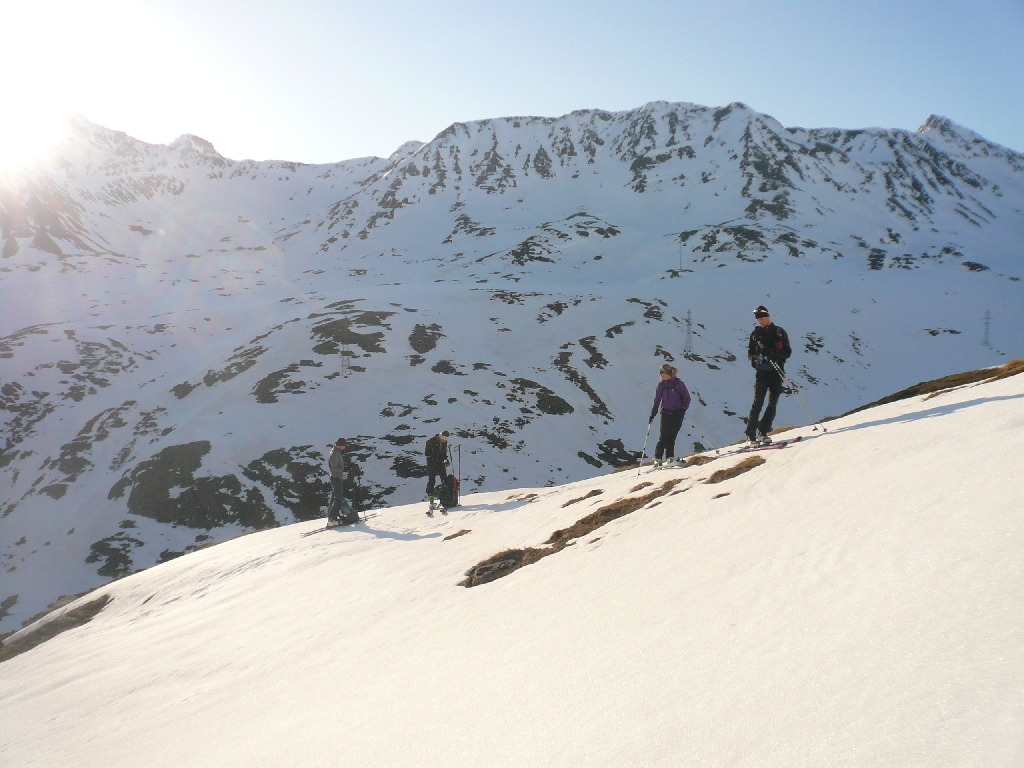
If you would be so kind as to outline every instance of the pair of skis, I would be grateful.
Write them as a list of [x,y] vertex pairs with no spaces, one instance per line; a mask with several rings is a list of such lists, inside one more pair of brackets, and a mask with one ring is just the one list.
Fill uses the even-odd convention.
[[351,526],[359,523],[363,523],[372,518],[376,517],[379,513],[374,512],[363,516],[355,522],[346,524],[338,523],[325,524],[325,526],[317,529],[300,534],[300,537],[306,537],[318,533],[333,529]]

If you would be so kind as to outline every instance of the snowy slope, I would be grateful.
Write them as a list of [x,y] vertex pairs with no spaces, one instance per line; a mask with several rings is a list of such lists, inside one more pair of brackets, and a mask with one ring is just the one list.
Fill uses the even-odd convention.
[[[918,131],[789,129],[741,104],[714,108],[658,102],[619,114],[590,109],[555,118],[507,118],[452,125],[428,143],[408,142],[388,158],[366,158],[327,165],[230,160],[197,136],[156,147],[79,119],[51,159],[28,172],[0,177],[0,395],[4,443],[0,461],[0,630],[9,631],[56,599],[245,531],[319,517],[326,495],[323,445],[345,434],[356,461],[349,493],[367,507],[414,502],[423,496],[422,443],[440,428],[452,429],[463,446],[463,474],[471,491],[578,481],[629,461],[640,448],[659,363],[673,360],[696,397],[679,442],[681,451],[738,439],[749,404],[751,376],[744,355],[752,307],[765,302],[794,342],[791,370],[819,415],[841,413],[914,381],[997,363],[1024,352],[1021,244],[1024,240],[1024,158],[942,118],[930,118]],[[804,415],[786,398],[777,423],[805,423]],[[685,355],[687,311],[693,315],[692,354]],[[990,346],[982,346],[984,313],[990,312]]]
[[[873,408],[832,423],[827,436],[800,429],[801,444],[761,454],[767,463],[717,485],[704,482],[714,469],[734,465],[740,456],[724,457],[704,466],[643,474],[607,474],[559,487],[472,495],[446,518],[428,519],[413,506],[391,507],[357,528],[316,533],[313,521],[246,536],[133,575],[103,589],[113,599],[95,619],[3,664],[0,680],[0,762],[12,765],[681,765],[1019,765],[1024,755],[1020,690],[1024,679],[1024,549],[1017,477],[1024,444],[1024,376]],[[578,540],[576,544],[494,582],[467,589],[457,586],[467,568],[507,547],[541,546],[551,533],[622,497],[643,495],[675,480],[674,491]]]

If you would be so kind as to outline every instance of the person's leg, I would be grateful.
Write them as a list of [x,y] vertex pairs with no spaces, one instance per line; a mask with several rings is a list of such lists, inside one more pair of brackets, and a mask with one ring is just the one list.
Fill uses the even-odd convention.
[[765,397],[768,390],[768,382],[760,371],[756,374],[755,385],[755,397],[748,418],[745,434],[752,440],[756,439],[759,418],[761,409],[764,403]]
[[328,512],[328,522],[339,521],[339,514],[343,500],[343,479],[331,476],[330,480],[331,490],[331,497]]
[[427,483],[426,492],[429,498],[433,499],[435,488],[435,479],[437,475],[437,469],[433,467],[428,467],[428,472],[429,478]]
[[659,440],[655,447],[654,460],[660,460],[665,458],[668,447],[669,437],[668,439],[669,427],[669,412],[662,411],[660,419],[660,431]]
[[679,411],[669,412],[669,417],[665,432],[666,458],[671,460],[675,455],[675,441],[682,425],[685,411]]
[[767,435],[771,431],[783,385],[782,377],[777,372],[771,372],[770,377],[766,383],[767,388],[770,393],[767,406],[759,424],[759,428],[762,435]]

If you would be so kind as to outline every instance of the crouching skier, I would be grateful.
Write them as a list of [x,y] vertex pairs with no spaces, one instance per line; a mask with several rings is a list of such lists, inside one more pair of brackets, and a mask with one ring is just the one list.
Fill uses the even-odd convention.
[[661,406],[660,438],[655,449],[654,462],[655,467],[672,461],[674,457],[675,441],[691,401],[687,386],[677,377],[678,369],[665,362],[659,370],[661,380],[658,385],[649,423],[652,423]]
[[447,473],[445,468],[449,463],[446,447],[450,434],[446,429],[438,434],[428,439],[425,446],[425,455],[427,464],[428,480],[426,490],[429,502],[427,515],[432,517],[434,510],[440,508],[441,514],[447,514],[447,510],[441,505],[435,504],[434,492],[435,488],[435,477],[439,476],[442,489],[447,481]]
[[328,464],[332,493],[327,518],[327,527],[352,524],[359,521],[358,515],[344,498],[343,493],[345,477],[345,465],[343,453],[346,446],[344,438],[338,438],[329,455]]

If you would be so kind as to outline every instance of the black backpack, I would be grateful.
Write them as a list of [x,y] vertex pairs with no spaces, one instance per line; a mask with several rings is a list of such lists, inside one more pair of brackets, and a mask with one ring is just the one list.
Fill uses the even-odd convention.
[[459,503],[459,481],[454,475],[448,474],[445,478],[441,486],[439,495],[439,499],[441,506],[447,509],[457,507]]

